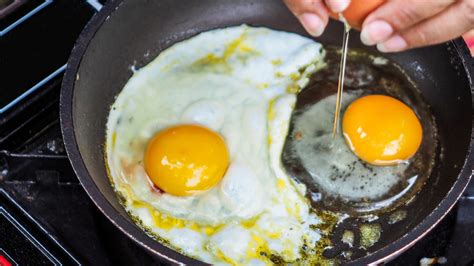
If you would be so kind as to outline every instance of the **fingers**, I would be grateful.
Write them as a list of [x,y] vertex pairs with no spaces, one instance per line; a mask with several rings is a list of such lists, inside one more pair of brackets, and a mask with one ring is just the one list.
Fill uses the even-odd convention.
[[392,0],[387,2],[369,15],[364,21],[361,33],[361,41],[367,45],[373,45],[387,40],[393,33],[402,31],[424,20],[437,14],[453,4],[457,0],[416,0],[412,1],[408,0]]
[[444,11],[407,29],[393,35],[388,40],[377,45],[378,49],[383,52],[397,52],[412,48],[441,43],[458,37],[474,27],[474,0],[462,0],[464,1],[459,1],[455,4],[450,6]]
[[284,0],[287,6],[298,19],[309,34],[315,37],[317,37],[321,35],[327,25],[329,18],[329,12],[328,7],[333,12],[339,13],[345,10],[350,4],[350,0]]
[[328,10],[324,4],[323,0],[284,0],[284,1],[290,10],[298,19],[309,34],[315,37],[320,36],[323,32],[328,22]]

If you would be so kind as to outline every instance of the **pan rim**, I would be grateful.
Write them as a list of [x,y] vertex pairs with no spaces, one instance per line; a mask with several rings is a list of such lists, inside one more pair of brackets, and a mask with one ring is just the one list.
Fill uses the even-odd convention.
[[[124,1],[122,0],[109,0],[99,13],[95,14],[83,30],[76,42],[69,58],[62,84],[60,96],[60,119],[61,129],[68,157],[81,184],[88,195],[100,211],[121,231],[131,239],[151,253],[156,255],[170,263],[181,265],[189,264],[194,265],[207,265],[207,264],[184,255],[158,242],[120,214],[104,196],[93,180],[82,158],[75,135],[73,119],[73,98],[77,71],[78,71],[84,54],[93,38],[102,25]],[[454,184],[434,210],[417,225],[400,238],[386,246],[361,258],[348,262],[350,264],[376,264],[390,261],[412,246],[434,228],[451,210],[461,196],[473,174],[473,169],[468,165],[474,165],[474,136],[473,119],[471,119],[471,138],[467,153],[462,168]],[[456,53],[462,61],[463,68],[469,80],[471,93],[471,117],[473,117],[474,95],[474,66],[467,61],[468,50],[462,39],[459,38],[449,43],[456,48]]]

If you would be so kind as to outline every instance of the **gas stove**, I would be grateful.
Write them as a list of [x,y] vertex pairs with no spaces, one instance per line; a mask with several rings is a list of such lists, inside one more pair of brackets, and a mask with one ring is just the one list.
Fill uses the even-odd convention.
[[[102,6],[105,1],[89,0],[56,1],[52,0],[0,0],[0,199],[0,265],[46,265],[57,264],[130,265],[159,264],[156,260],[123,234],[102,215],[85,193],[73,171],[66,155],[60,131],[59,116],[59,92],[68,57],[76,39],[87,22]],[[474,263],[474,184],[471,184],[454,209],[425,237],[414,246],[389,264],[394,265],[413,265],[433,261],[450,264],[463,265]]]

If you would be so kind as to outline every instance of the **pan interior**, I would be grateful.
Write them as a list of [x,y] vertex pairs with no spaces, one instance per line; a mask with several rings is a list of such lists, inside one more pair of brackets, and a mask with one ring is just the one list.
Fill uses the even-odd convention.
[[[345,196],[338,196],[337,190],[327,191],[315,181],[313,175],[318,174],[318,168],[323,167],[327,159],[318,159],[318,152],[312,151],[321,149],[317,139],[331,131],[331,125],[327,124],[321,129],[321,121],[332,121],[333,116],[325,113],[310,111],[320,102],[328,97],[337,93],[338,74],[340,55],[340,47],[326,46],[326,66],[311,77],[310,82],[298,95],[298,99],[293,114],[289,132],[281,158],[284,166],[291,175],[306,185],[308,189],[308,197],[316,209],[326,209],[336,212],[348,213],[352,216],[361,216],[369,214],[377,215],[395,209],[412,198],[423,185],[435,164],[440,161],[442,147],[438,146],[437,126],[430,107],[425,103],[419,90],[403,70],[397,65],[384,58],[353,49],[349,52],[344,90],[348,97],[352,94],[363,94],[356,97],[373,94],[388,95],[399,99],[411,107],[419,118],[423,129],[423,142],[405,170],[400,173],[399,182],[377,197],[367,198],[363,196],[358,198],[348,198],[347,195],[358,193],[367,195],[368,191],[376,186],[384,187],[381,182],[385,180],[393,180],[394,176],[389,173],[380,173],[385,167],[374,167],[359,161],[355,162],[342,158],[334,164],[327,162],[328,165],[333,165],[333,170],[328,182],[334,182],[332,186],[337,187],[343,185],[352,187],[352,193],[345,191]],[[338,168],[340,164],[351,164],[350,172],[346,173],[343,169]],[[315,121],[319,121],[318,129],[308,130],[315,125]],[[345,109],[343,105],[342,110],[344,115]],[[385,118],[380,116],[380,121]]]
[[[298,22],[280,1],[246,1],[240,0],[210,1],[163,1],[129,0],[122,3],[103,24],[90,41],[81,61],[74,85],[72,104],[72,119],[77,145],[88,175],[79,175],[80,179],[91,179],[101,193],[100,196],[90,193],[97,204],[104,204],[102,197],[116,210],[108,215],[113,221],[127,220],[130,225],[134,225],[119,203],[107,177],[104,159],[105,128],[109,109],[116,96],[131,76],[133,68],[139,68],[145,65],[158,55],[161,51],[174,43],[211,29],[246,24],[305,34]],[[347,245],[341,245],[338,249],[329,251],[327,256],[342,256],[343,252],[353,252],[352,260],[363,257],[374,260],[376,255],[370,255],[396,241],[424,220],[448,194],[462,168],[469,147],[471,132],[471,95],[469,82],[455,48],[451,43],[387,56],[401,67],[419,88],[425,100],[431,107],[439,129],[439,139],[444,149],[442,158],[416,199],[403,208],[409,218],[382,228],[383,236],[379,241],[365,250],[356,245],[352,248]],[[316,40],[324,45],[339,45],[343,27],[333,21],[324,35]],[[143,245],[159,253],[164,247],[154,240],[141,237]],[[354,33],[349,46],[376,54],[376,50],[361,45]],[[344,232],[336,230],[334,236],[340,240]],[[350,218],[344,222],[351,226],[357,223]],[[355,232],[361,228],[354,227]],[[373,223],[365,221],[369,226]]]

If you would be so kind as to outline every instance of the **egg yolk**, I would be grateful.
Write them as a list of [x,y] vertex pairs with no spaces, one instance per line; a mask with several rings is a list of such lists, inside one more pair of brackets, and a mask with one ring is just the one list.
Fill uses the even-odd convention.
[[208,190],[217,184],[222,178],[229,164],[229,154],[224,140],[219,134],[204,127],[195,125],[180,125],[165,129],[159,132],[152,138],[147,147],[144,162],[146,172],[153,183],[159,188],[167,193],[178,196],[192,195],[196,193]]
[[402,102],[392,97],[381,95],[368,95],[360,98],[351,103],[345,111],[342,123],[343,132],[346,142],[354,153],[361,159],[373,165],[394,165],[407,160],[415,154],[421,143],[422,139],[422,127],[414,111]]

